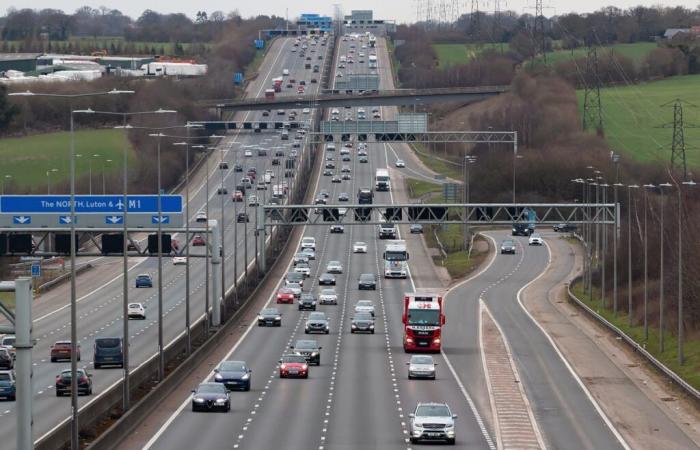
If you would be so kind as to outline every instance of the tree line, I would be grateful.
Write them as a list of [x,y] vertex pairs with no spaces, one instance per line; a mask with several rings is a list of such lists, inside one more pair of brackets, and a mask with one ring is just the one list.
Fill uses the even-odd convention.
[[[241,24],[244,20],[237,11],[225,13],[219,10],[209,13],[199,10],[193,19],[181,13],[163,14],[147,9],[135,20],[118,10],[105,7],[95,8],[84,6],[70,14],[58,9],[48,9],[36,10],[28,8],[18,9],[10,8],[5,16],[0,17],[0,38],[9,41],[64,41],[74,37],[96,37],[100,36],[121,37],[128,41],[165,42],[212,42],[225,28],[228,23]],[[275,26],[284,20],[273,16],[269,18]]]

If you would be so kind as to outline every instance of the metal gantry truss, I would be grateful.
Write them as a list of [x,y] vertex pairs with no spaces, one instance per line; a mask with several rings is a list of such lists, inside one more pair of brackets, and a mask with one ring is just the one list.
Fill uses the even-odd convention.
[[588,203],[502,203],[452,203],[450,204],[409,204],[299,205],[265,205],[261,211],[263,217],[259,218],[262,227],[281,225],[289,226],[304,225],[374,225],[390,222],[396,224],[460,224],[483,225],[510,225],[516,222],[532,223],[536,225],[553,225],[562,223],[575,224],[589,223],[614,224],[616,216],[616,205],[610,203],[602,204]]
[[313,132],[307,134],[310,144],[319,144],[329,142],[349,141],[354,136],[361,142],[373,143],[394,142],[446,143],[501,143],[517,145],[517,132],[512,131],[506,132],[482,131],[446,131],[424,132],[366,132],[348,131],[335,133]]

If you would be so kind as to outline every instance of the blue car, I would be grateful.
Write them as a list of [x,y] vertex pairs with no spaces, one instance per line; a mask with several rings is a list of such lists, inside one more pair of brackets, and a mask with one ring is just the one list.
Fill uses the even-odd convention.
[[251,385],[251,376],[252,370],[242,361],[224,361],[214,370],[215,374],[214,378],[216,382],[223,383],[228,390],[237,390],[250,391]]
[[15,376],[14,372],[10,370],[0,371],[0,398],[4,398],[11,401],[16,401],[16,383]]
[[136,277],[135,283],[135,287],[137,288],[141,288],[143,287],[148,288],[152,288],[153,286],[153,282],[152,277],[148,274],[141,274]]

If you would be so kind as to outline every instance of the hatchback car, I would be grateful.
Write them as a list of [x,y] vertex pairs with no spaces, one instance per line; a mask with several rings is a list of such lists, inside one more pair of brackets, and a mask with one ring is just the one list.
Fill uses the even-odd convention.
[[[65,369],[56,377],[55,386],[55,393],[57,397],[61,396],[65,394],[70,394],[71,390],[71,369]],[[93,393],[91,375],[83,368],[79,368],[76,373],[78,380],[78,390],[77,394],[90,395]]]
[[206,244],[206,242],[203,236],[201,235],[196,235],[193,237],[192,244],[194,246],[205,246]]
[[315,252],[316,246],[316,239],[313,237],[303,237],[301,243],[301,250],[305,249],[310,248],[314,250]]
[[[54,343],[51,347],[50,352],[50,362],[56,362],[60,360],[71,360],[71,353],[72,349],[71,345],[71,341],[65,340],[59,340]],[[80,349],[80,345],[78,345],[76,350],[77,356],[77,360],[80,361],[81,359]]]
[[295,296],[294,291],[287,287],[283,287],[278,290],[276,298],[276,302],[279,304],[293,304]]
[[291,377],[308,378],[309,372],[309,366],[305,357],[297,354],[290,354],[282,357],[279,361],[279,372],[280,378],[287,378]]
[[129,303],[128,306],[128,319],[137,319],[146,320],[146,307],[141,303]]
[[304,274],[305,277],[309,277],[311,273],[311,271],[310,266],[306,263],[301,262],[295,265],[294,266],[293,271],[295,272]]
[[364,273],[360,275],[358,282],[358,289],[363,290],[363,289],[368,290],[376,290],[376,278],[374,274],[370,273]]
[[453,415],[449,407],[446,403],[418,403],[414,412],[409,415],[410,419],[410,441],[413,443],[423,440],[432,441],[445,441],[449,444],[455,444],[455,425],[454,420],[457,416]]
[[185,256],[176,256],[172,258],[173,264],[174,265],[186,265],[187,263],[187,257]]
[[237,223],[247,223],[250,221],[249,218],[248,214],[244,212],[239,212],[237,215]]
[[228,390],[238,390],[249,391],[251,386],[251,376],[252,370],[242,361],[222,361],[217,368],[214,369],[214,378],[215,382],[223,384]]
[[330,261],[327,265],[326,272],[328,273],[337,274],[341,274],[343,273],[343,269],[342,264],[338,261]]
[[135,280],[135,287],[138,288],[152,288],[153,286],[153,282],[152,278],[150,274],[138,274]]
[[436,367],[437,363],[435,363],[433,357],[429,355],[413,355],[410,360],[406,364],[408,367],[408,379],[421,378],[436,379]]
[[282,316],[281,312],[276,308],[264,308],[259,314],[257,320],[258,326],[270,326],[279,327],[281,326]]
[[405,162],[403,160],[399,159],[398,158],[395,162],[395,167],[400,168],[404,168],[405,166]]
[[219,411],[226,412],[230,411],[230,395],[225,385],[221,383],[211,382],[205,382],[198,385],[196,389],[192,390],[192,411]]
[[200,212],[197,213],[195,217],[195,222],[199,223],[203,222],[207,222],[207,216],[205,212],[200,211]]
[[309,314],[309,315],[305,323],[305,334],[317,332],[329,334],[329,322],[324,312],[315,311]]

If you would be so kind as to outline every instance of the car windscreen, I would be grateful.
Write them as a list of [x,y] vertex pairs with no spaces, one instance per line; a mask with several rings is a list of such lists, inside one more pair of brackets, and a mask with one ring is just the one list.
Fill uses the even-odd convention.
[[373,303],[371,301],[365,300],[360,300],[362,301],[358,301],[356,306],[368,307],[373,306]]
[[321,292],[322,295],[336,295],[336,294],[335,290],[331,289],[323,289]]
[[297,349],[316,349],[317,345],[316,341],[310,340],[301,340],[297,341],[294,348]]
[[95,344],[97,347],[104,348],[115,348],[120,346],[122,341],[118,338],[100,338],[95,340]]
[[417,408],[415,415],[421,417],[427,417],[425,416],[434,417],[450,417],[451,415],[449,410],[446,406],[442,405],[422,405]]
[[410,309],[408,315],[408,325],[429,326],[436,326],[440,325],[440,311],[436,309],[428,310],[430,309]]
[[9,346],[14,346],[16,341],[16,338],[12,337],[13,338],[4,338],[2,341],[2,345]]
[[289,355],[291,356],[286,356],[282,358],[282,362],[285,363],[306,363],[306,360],[304,356]]
[[271,308],[265,308],[267,309],[263,309],[261,313],[263,315],[279,315],[279,311],[277,309]]
[[0,382],[9,381],[11,381],[11,378],[9,374],[5,373],[0,373]]
[[325,313],[321,312],[315,312],[308,315],[309,320],[325,320]]
[[222,384],[203,384],[198,387],[197,392],[200,393],[224,393],[225,391],[225,386]]
[[413,356],[410,362],[413,364],[433,364],[433,361],[432,357],[428,356]]
[[220,370],[225,371],[242,372],[246,370],[245,364],[241,362],[235,361],[226,361],[221,363]]
[[354,319],[360,321],[365,321],[372,320],[372,317],[370,313],[362,312],[364,313],[359,313],[355,314]]

